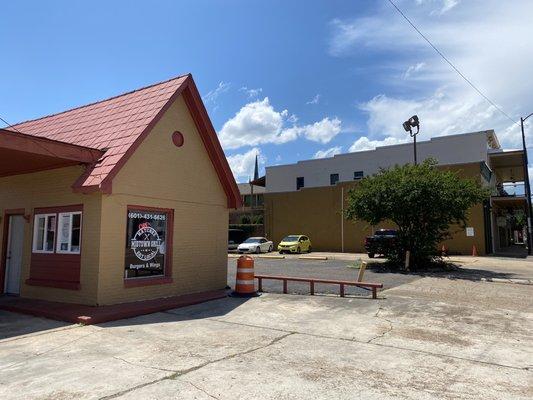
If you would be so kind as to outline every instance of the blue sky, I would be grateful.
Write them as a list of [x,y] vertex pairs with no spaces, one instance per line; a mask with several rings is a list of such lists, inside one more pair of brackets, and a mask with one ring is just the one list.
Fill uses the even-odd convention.
[[[422,120],[421,138],[493,128],[506,148],[519,147],[518,128],[464,83],[420,38],[386,1],[195,1],[93,1],[89,2],[55,1],[26,1],[8,2],[3,5],[3,21],[0,27],[0,46],[4,61],[0,67],[0,116],[12,123],[37,117],[108,97],[187,72],[194,76],[237,179],[242,181],[252,174],[254,155],[259,154],[261,167],[349,151],[356,151],[407,140],[400,123],[416,112]],[[533,83],[529,78],[533,65],[533,27],[523,15],[533,15],[533,1],[395,0],[429,38],[478,86],[513,118],[533,111]]]

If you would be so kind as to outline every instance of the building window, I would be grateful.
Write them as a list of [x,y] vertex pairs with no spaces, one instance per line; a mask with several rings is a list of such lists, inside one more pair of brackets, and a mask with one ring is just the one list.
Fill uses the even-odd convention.
[[481,174],[486,181],[489,182],[491,181],[492,176],[492,172],[485,162],[481,162],[480,166],[480,170]]
[[56,214],[36,214],[34,220],[33,253],[54,253],[54,247],[56,227]]
[[335,185],[339,180],[339,174],[337,173],[333,173],[335,174],[330,174],[330,185]]
[[66,212],[58,214],[58,235],[56,251],[58,253],[80,254],[81,240],[81,224],[82,212]]
[[245,195],[244,198],[244,205],[247,207],[251,207],[252,205],[252,196],[250,195]]
[[364,176],[364,175],[363,171],[355,171],[354,174],[354,180],[359,180],[363,178]]
[[146,209],[140,208],[129,208],[127,215],[127,233],[125,255],[125,279],[133,278],[160,277],[171,274],[167,267],[169,262],[171,242],[171,210]]
[[304,177],[297,177],[296,180],[296,190],[300,190],[299,189],[304,187]]
[[264,205],[264,195],[262,194],[258,194],[257,197],[257,206],[260,207]]

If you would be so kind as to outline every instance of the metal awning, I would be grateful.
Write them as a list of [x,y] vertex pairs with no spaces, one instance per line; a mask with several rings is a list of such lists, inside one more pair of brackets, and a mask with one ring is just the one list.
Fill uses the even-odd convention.
[[516,196],[495,196],[491,197],[491,201],[492,205],[498,208],[527,208],[526,197],[522,195],[518,195]]
[[75,165],[82,164],[92,164],[101,158],[104,152],[100,150],[71,144],[31,135],[27,135],[22,133],[0,128],[0,177],[20,174]]
[[489,165],[491,169],[496,175],[500,183],[501,182],[519,182],[524,180],[524,173],[523,150],[514,150],[512,151],[506,151],[489,153]]

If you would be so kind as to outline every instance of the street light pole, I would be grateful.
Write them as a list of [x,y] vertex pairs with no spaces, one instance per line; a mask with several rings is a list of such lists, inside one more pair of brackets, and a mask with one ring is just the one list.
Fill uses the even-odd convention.
[[417,165],[417,157],[416,140],[416,135],[417,134],[413,135],[414,154],[414,164]]
[[528,255],[532,255],[532,246],[533,240],[532,236],[531,213],[531,193],[529,177],[527,149],[526,145],[524,127],[524,123],[527,119],[533,115],[533,112],[524,118],[520,117],[523,149],[524,179],[526,200],[527,206],[527,225],[528,235],[527,239],[528,249]]
[[[412,138],[413,136],[414,154],[414,165],[417,165],[417,156],[416,141],[416,137],[419,132],[420,126],[419,119],[417,115],[413,115],[410,119],[406,121],[402,124],[405,131],[409,133]],[[418,128],[417,129],[414,133],[412,129],[414,127]]]

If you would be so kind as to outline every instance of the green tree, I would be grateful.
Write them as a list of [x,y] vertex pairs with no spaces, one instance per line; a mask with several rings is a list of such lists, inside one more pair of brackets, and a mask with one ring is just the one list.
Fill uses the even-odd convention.
[[437,244],[450,236],[450,225],[455,224],[465,228],[469,209],[489,197],[489,191],[481,186],[479,182],[472,179],[462,179],[455,172],[438,169],[435,160],[429,159],[418,165],[409,164],[388,169],[382,169],[379,173],[363,179],[357,189],[350,189],[346,217],[353,220],[363,220],[374,226],[385,221],[394,223],[398,231],[397,245],[386,256],[397,266],[403,265],[406,251],[410,250],[411,256],[410,263],[412,268],[421,268],[437,258]]

